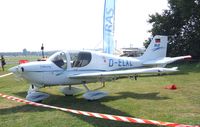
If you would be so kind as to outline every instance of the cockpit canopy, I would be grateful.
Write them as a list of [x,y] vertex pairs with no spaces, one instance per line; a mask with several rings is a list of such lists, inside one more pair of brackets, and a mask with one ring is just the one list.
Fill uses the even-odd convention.
[[[69,59],[72,68],[77,67],[83,67],[87,65],[91,62],[92,56],[93,55],[89,52],[85,51],[70,51],[69,53],[70,59],[70,61]],[[67,57],[65,53],[63,52],[58,52],[54,54],[48,59],[51,61],[60,68],[65,69],[67,69]]]
[[73,51],[75,52],[70,52],[69,54],[70,56],[72,69],[74,67],[83,67],[89,64],[92,58],[92,56],[90,52],[82,51],[77,52]]

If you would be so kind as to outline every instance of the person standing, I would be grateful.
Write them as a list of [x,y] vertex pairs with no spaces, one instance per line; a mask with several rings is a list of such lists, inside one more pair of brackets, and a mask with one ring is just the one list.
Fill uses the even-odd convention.
[[1,57],[1,66],[3,71],[4,71],[4,67],[6,64],[5,60],[2,54]]

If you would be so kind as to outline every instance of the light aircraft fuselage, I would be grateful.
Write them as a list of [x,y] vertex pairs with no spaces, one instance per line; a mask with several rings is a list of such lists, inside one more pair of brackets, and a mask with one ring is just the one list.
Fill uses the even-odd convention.
[[[110,71],[124,70],[136,68],[143,67],[141,61],[137,58],[124,57],[120,57],[108,54],[101,53],[89,51],[64,51],[66,52],[60,51],[62,52],[58,52],[45,61],[40,61],[27,63],[19,65],[13,68],[12,67],[12,72],[16,72],[16,73],[20,74],[21,77],[34,84],[41,85],[41,86],[48,85],[55,85],[76,84],[81,84],[84,80],[79,80],[71,78],[69,78],[73,75],[75,75],[89,73],[103,72]],[[101,80],[99,75],[99,77],[94,78],[86,79],[85,78],[85,82],[91,82]]]

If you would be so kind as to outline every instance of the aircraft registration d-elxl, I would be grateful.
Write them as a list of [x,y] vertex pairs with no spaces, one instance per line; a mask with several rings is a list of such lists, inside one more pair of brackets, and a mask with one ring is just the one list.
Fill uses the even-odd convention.
[[133,58],[129,57],[121,57],[119,56],[91,51],[61,51],[57,52],[51,56],[45,61],[41,61],[31,62],[23,64],[10,68],[9,71],[26,80],[31,84],[27,94],[26,98],[31,101],[40,101],[48,97],[48,94],[39,92],[38,89],[42,87],[60,85],[65,86],[61,91],[66,95],[70,94],[74,94],[77,92],[77,88],[71,87],[73,85],[82,84],[86,89],[86,93],[82,96],[89,100],[99,99],[107,95],[107,93],[102,91],[90,91],[86,84],[99,81],[103,83],[122,77],[127,76],[134,76],[138,74],[158,73],[162,73],[173,72],[178,71],[177,67],[169,68],[164,68],[166,65],[175,61],[187,58],[191,58],[190,54],[186,56],[172,57],[166,57],[168,39],[167,36],[163,36],[157,35],[152,40],[150,44],[145,52],[142,56]]

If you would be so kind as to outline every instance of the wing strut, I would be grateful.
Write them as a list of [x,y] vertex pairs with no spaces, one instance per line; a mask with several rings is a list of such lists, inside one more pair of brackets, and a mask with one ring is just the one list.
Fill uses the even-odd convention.
[[82,83],[88,93],[90,91],[86,84],[85,80],[83,83]]

